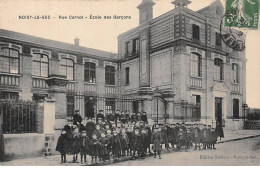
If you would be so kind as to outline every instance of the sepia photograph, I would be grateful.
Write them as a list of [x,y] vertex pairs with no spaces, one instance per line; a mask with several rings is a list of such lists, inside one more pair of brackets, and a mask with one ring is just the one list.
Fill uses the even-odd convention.
[[259,0],[22,0],[0,0],[0,166],[113,166],[260,166],[260,55]]

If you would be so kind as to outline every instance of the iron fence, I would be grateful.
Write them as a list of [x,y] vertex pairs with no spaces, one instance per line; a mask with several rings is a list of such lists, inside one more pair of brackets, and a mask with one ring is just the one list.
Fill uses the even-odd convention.
[[0,109],[1,113],[0,114],[3,114],[3,134],[22,133],[32,133],[36,132],[36,106],[37,106],[35,102],[30,102],[18,100],[0,100]]

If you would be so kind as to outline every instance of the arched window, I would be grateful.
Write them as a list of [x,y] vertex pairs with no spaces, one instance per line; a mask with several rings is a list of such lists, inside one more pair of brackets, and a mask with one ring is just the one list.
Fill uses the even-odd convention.
[[224,80],[224,73],[223,60],[219,58],[215,58],[214,61],[214,79],[217,80]]
[[202,68],[201,63],[201,58],[198,54],[192,53],[191,56],[191,76],[194,76],[201,77],[202,73],[200,72],[202,71],[201,66]]
[[19,73],[19,69],[20,55],[18,51],[13,49],[5,48],[1,48],[0,53],[0,72],[4,72],[8,73],[17,74]]
[[32,75],[37,76],[44,77],[48,77],[49,73],[49,59],[47,55],[39,53],[35,53],[33,54],[32,63]]
[[62,58],[60,62],[60,74],[66,76],[67,79],[70,80],[74,80],[74,61],[70,59],[66,58]]
[[239,83],[239,65],[234,63],[232,65],[232,74],[233,78],[232,76],[233,82],[234,83]]
[[85,82],[96,83],[96,64],[91,62],[85,62],[84,73],[84,80]]
[[105,69],[105,84],[110,85],[115,85],[115,67],[111,66],[106,66]]

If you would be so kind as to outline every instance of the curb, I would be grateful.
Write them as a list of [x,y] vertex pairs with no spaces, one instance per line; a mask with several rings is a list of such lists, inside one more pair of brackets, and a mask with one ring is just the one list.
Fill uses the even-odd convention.
[[228,140],[222,141],[217,141],[216,145],[217,144],[224,143],[228,142],[241,140],[250,138],[254,138],[260,136],[260,134],[257,135],[247,136],[246,137],[236,138]]

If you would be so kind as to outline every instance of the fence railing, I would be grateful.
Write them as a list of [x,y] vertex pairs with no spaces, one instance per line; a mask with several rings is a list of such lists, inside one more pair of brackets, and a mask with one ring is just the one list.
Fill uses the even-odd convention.
[[32,102],[19,101],[5,100],[0,100],[0,110],[1,114],[3,114],[3,134],[22,133],[32,133],[36,132],[36,103]]

